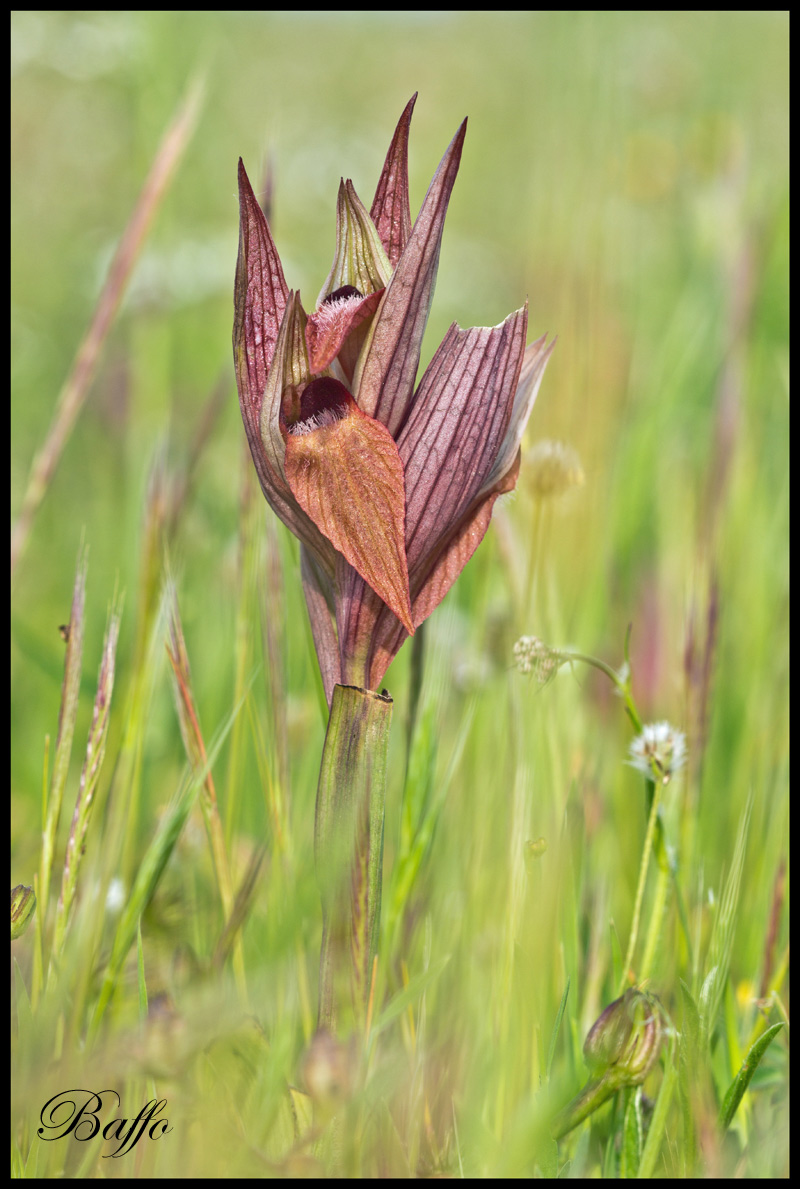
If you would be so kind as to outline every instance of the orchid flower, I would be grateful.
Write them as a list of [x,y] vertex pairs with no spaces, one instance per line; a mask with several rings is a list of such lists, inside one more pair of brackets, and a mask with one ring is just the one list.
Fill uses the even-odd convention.
[[443,156],[413,227],[410,218],[407,156],[409,127],[416,94],[400,116],[369,212],[348,179],[339,185],[334,262],[312,313],[306,314],[297,292],[289,291],[271,232],[240,160],[239,167],[240,235],[235,287],[234,353],[241,410],[251,452],[265,498],[301,544],[303,586],[328,703],[337,683],[376,690],[401,645],[440,603],[484,536],[496,498],[516,486],[521,440],[553,343],[545,347],[545,335],[526,348],[527,304],[493,328],[462,329],[453,323],[417,385],[420,348],[432,300],[446,211],[459,166],[466,129],[465,119]]

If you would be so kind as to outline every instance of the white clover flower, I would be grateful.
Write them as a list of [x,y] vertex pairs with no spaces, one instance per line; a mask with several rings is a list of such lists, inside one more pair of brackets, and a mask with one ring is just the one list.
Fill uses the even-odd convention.
[[663,722],[645,725],[640,734],[631,742],[629,751],[630,755],[629,763],[650,778],[654,776],[654,766],[665,784],[685,764],[687,751],[685,734],[664,720]]

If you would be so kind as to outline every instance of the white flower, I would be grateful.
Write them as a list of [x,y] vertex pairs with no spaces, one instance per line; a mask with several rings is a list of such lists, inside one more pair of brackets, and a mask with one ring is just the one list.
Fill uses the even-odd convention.
[[554,676],[563,661],[559,654],[536,637],[532,636],[523,636],[515,643],[513,651],[515,663],[522,674],[533,674],[539,683],[544,685]]
[[106,896],[106,911],[112,916],[117,914],[123,906],[126,898],[126,894],[124,882],[118,877],[114,877],[109,884]]
[[658,773],[665,784],[682,767],[686,760],[686,742],[685,735],[667,722],[644,725],[641,733],[630,744],[630,764],[651,778]]

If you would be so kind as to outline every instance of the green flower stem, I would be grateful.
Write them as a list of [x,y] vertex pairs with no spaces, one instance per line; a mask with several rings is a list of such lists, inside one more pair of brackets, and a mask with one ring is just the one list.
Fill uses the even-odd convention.
[[[659,933],[666,908],[668,883],[672,883],[681,924],[687,944],[691,948],[687,917],[674,865],[669,861],[662,823],[658,811],[662,785],[661,775],[654,769],[654,780],[647,782],[649,823],[641,864],[634,919],[620,990],[625,988],[637,938],[644,886],[651,849],[658,861],[659,875],[654,911],[651,918],[641,976],[648,977],[654,961]],[[556,653],[562,662],[580,661],[601,671],[612,681],[622,699],[633,728],[637,733],[642,731],[643,723],[633,698],[628,657],[628,639],[625,641],[625,663],[620,670],[616,670],[598,658],[569,649]]]
[[[667,906],[667,885],[671,884],[678,913],[678,917],[688,951],[692,953],[692,941],[683,897],[678,879],[677,863],[668,854],[662,819],[659,813],[656,822],[653,843],[653,851],[658,867],[658,881],[654,906],[642,968],[641,980],[651,976],[658,937],[654,934],[659,932]],[[647,802],[648,814],[652,811],[655,782],[647,780]]]
[[389,733],[393,704],[390,696],[358,687],[335,685],[321,764],[315,818],[315,863],[323,910],[323,933],[320,960],[319,1010],[318,1026],[333,1031],[347,1027],[352,1020],[362,1028],[365,1020],[374,958],[378,939],[382,878],[384,808]]
[[657,880],[655,894],[650,916],[644,953],[639,972],[638,982],[643,985],[651,978],[657,954],[665,914],[667,906],[671,880],[671,872],[659,863],[657,869]]
[[551,1125],[551,1136],[557,1140],[567,1134],[602,1106],[610,1097],[627,1084],[625,1078],[620,1076],[616,1069],[610,1068],[601,1077],[590,1079],[579,1093],[554,1119]]
[[621,671],[616,670],[600,659],[571,649],[557,650],[556,654],[563,662],[574,661],[579,661],[596,668],[607,676],[615,686],[624,703],[626,711],[636,732],[641,732],[643,724],[633,699],[630,682],[630,672],[627,662]]
[[659,781],[655,786],[642,855],[633,918],[628,946],[619,990],[620,995],[625,988],[630,970],[637,941],[645,886],[648,867],[658,820],[658,812],[663,784]]

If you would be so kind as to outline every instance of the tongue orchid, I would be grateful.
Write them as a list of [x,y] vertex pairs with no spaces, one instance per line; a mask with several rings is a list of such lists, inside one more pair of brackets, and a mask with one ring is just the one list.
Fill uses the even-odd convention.
[[410,218],[407,157],[408,131],[416,95],[401,114],[369,212],[360,201],[351,181],[342,181],[338,193],[336,248],[332,268],[313,311],[306,315],[298,293],[289,291],[271,232],[240,161],[240,237],[235,289],[234,356],[244,426],[262,489],[272,508],[301,542],[303,585],[328,702],[337,682],[376,690],[397,650],[442,600],[486,533],[495,499],[515,486],[520,460],[519,445],[552,348],[543,337],[526,347],[527,305],[495,327],[463,330],[453,324],[417,384],[421,344],[433,295],[445,217],[467,129],[464,121],[443,157],[413,227]]

